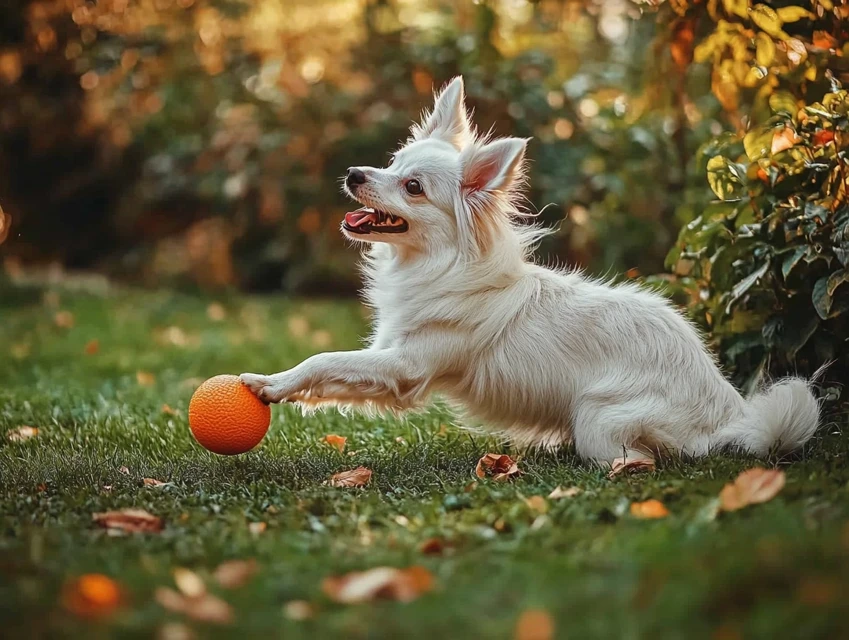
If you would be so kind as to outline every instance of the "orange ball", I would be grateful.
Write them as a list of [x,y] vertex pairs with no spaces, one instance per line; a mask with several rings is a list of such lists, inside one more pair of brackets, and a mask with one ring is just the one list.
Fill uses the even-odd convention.
[[198,443],[208,450],[218,454],[231,455],[243,453],[255,447],[265,435],[270,425],[271,415],[270,407],[257,398],[235,375],[218,375],[203,382],[194,393],[189,406],[189,423],[191,431]]

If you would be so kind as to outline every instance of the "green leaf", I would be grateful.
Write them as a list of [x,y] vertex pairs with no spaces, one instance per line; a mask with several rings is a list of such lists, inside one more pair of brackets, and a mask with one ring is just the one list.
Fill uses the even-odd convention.
[[776,47],[773,39],[763,32],[759,32],[756,37],[756,60],[758,64],[765,67],[769,67],[775,59]]
[[781,268],[783,277],[786,279],[799,262],[800,262],[806,251],[806,247],[801,246],[794,249],[794,251],[785,257],[782,263],[782,267]]
[[833,273],[828,277],[826,289],[827,294],[831,297],[839,286],[849,280],[849,270],[843,269]]
[[832,303],[832,298],[828,292],[828,277],[822,277],[815,283],[812,294],[812,301],[815,309],[820,318],[824,319],[828,318]]
[[707,162],[707,179],[710,186],[714,193],[722,200],[730,200],[741,195],[742,187],[742,182],[736,174],[738,172],[736,166],[723,156],[715,156]]
[[795,22],[802,19],[814,19],[815,15],[809,11],[799,6],[788,6],[777,9],[776,13],[779,19],[784,23],[788,23]]
[[789,92],[784,90],[780,90],[773,93],[769,99],[769,104],[770,108],[773,113],[785,113],[792,116],[795,116],[798,110],[796,98]]
[[774,37],[783,40],[788,39],[790,36],[781,29],[783,22],[775,10],[768,6],[763,4],[758,4],[751,9],[749,14],[752,20],[761,30]]
[[731,292],[729,301],[726,306],[726,313],[729,313],[732,305],[744,295],[766,273],[769,267],[769,262],[765,262],[752,273],[734,286]]
[[[805,314],[805,316],[798,316],[790,315],[787,322],[784,327],[784,332],[781,341],[782,345],[790,359],[794,358],[798,352],[808,341],[815,332],[819,326],[820,320],[818,316]],[[793,320],[799,320],[798,324]]]
[[774,131],[774,127],[764,127],[756,127],[747,133],[744,137],[743,142],[744,148],[749,159],[753,162],[770,154]]

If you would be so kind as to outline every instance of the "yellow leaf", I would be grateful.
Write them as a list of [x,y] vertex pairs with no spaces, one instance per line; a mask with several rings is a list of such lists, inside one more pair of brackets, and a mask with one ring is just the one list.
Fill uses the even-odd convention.
[[774,9],[764,4],[758,4],[751,9],[749,14],[751,19],[761,30],[774,37],[783,40],[789,38],[789,35],[781,29],[783,22]]
[[723,7],[728,14],[736,15],[743,18],[747,18],[750,4],[749,0],[722,0]]
[[814,19],[815,15],[809,11],[799,6],[788,6],[777,9],[776,12],[779,19],[784,23],[791,23],[803,19]]
[[775,58],[776,47],[774,41],[765,33],[759,32],[756,37],[756,59],[759,65],[767,67],[772,63]]

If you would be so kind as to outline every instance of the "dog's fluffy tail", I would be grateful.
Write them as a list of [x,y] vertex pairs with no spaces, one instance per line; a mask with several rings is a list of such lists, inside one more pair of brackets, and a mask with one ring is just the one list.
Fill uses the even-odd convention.
[[771,452],[788,453],[801,447],[815,434],[819,421],[819,405],[808,381],[798,378],[789,378],[778,382],[763,391],[748,398],[741,416],[719,429],[717,434],[720,445],[741,449],[759,456],[765,456]]

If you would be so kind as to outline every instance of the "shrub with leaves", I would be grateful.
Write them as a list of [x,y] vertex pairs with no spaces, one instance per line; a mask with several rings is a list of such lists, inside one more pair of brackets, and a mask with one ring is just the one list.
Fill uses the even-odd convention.
[[719,136],[702,146],[699,159],[716,200],[682,230],[678,242],[666,260],[678,277],[694,315],[714,336],[725,364],[737,375],[738,382],[755,381],[761,372],[809,374],[825,361],[839,360],[830,372],[833,377],[849,365],[844,344],[849,337],[849,219],[847,150],[849,146],[849,97],[838,80],[847,68],[846,21],[849,7],[824,0],[815,0],[805,7],[788,4],[779,8],[738,0],[728,0],[680,9],[685,19],[708,16],[716,24],[695,48],[695,59],[711,64],[714,92],[738,132]]

